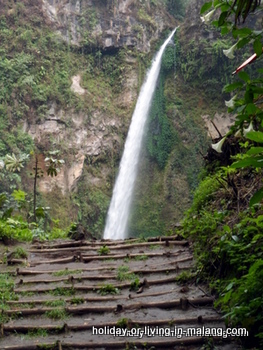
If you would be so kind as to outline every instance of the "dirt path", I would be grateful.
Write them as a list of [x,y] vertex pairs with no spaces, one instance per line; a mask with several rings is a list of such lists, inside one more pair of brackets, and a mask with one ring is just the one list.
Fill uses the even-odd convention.
[[7,265],[2,264],[0,272],[15,275],[15,285],[7,307],[2,313],[0,350],[63,349],[121,349],[126,350],[147,349],[151,350],[172,349],[212,349],[215,343],[217,350],[241,349],[228,338],[220,336],[204,337],[202,332],[221,327],[225,328],[221,317],[213,308],[213,297],[202,287],[191,284],[184,285],[176,283],[176,278],[189,270],[192,265],[192,256],[186,241],[180,240],[176,236],[151,239],[143,243],[135,240],[121,241],[60,241],[31,245],[28,250],[28,258],[23,260],[11,258]]

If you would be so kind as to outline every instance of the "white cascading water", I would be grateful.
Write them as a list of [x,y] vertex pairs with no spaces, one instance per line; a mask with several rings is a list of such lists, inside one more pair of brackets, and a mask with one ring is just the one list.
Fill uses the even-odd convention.
[[172,38],[176,30],[173,31],[161,47],[154,59],[152,65],[142,86],[132,118],[122,157],[116,182],[114,187],[113,194],[107,216],[105,229],[104,232],[104,239],[112,239],[114,240],[127,238],[127,227],[133,191],[135,183],[137,172],[144,131],[152,99],[155,89],[160,70],[162,56],[167,45]]

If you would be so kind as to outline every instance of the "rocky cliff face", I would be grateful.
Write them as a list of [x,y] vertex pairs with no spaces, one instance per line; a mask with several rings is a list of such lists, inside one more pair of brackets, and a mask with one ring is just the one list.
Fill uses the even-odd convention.
[[[175,20],[166,13],[162,0],[23,0],[17,2],[0,0],[0,13],[2,17],[0,36],[3,48],[0,77],[0,96],[6,102],[0,106],[3,120],[9,120],[10,125],[3,124],[6,133],[13,132],[22,139],[20,126],[33,138],[44,169],[44,155],[46,151],[58,150],[65,163],[57,177],[45,177],[38,179],[38,188],[42,194],[42,205],[52,206],[52,218],[60,219],[63,226],[79,219],[93,234],[101,235],[122,151],[136,99],[147,69],[154,54],[166,36],[165,30],[176,26]],[[196,184],[200,160],[199,151],[206,152],[202,129],[203,123],[201,115],[213,116],[216,107],[214,101],[211,109],[212,88],[218,93],[218,88],[214,82],[213,69],[217,63],[218,55],[209,58],[211,33],[200,22],[199,11],[200,1],[193,0],[184,25],[180,27],[179,45],[169,47],[164,58],[165,64],[161,75],[149,132],[152,136],[146,143],[137,190],[138,205],[133,218],[133,231],[137,234],[153,233],[157,235],[170,228],[176,223],[189,204],[190,192]],[[30,144],[27,140],[25,146],[4,136],[4,143],[0,143],[1,158],[7,152],[30,152]],[[29,176],[33,166],[31,162],[23,174],[23,185],[27,193],[32,193],[32,182]]]
[[57,207],[63,206],[65,198],[75,198],[76,206],[71,200],[70,211],[70,220],[76,220],[78,216],[85,216],[84,222],[94,231],[101,232],[115,177],[116,171],[140,85],[144,77],[145,69],[154,53],[153,45],[163,36],[163,31],[176,26],[175,20],[160,6],[149,0],[42,0],[43,11],[58,38],[62,38],[68,46],[68,60],[75,60],[83,62],[83,66],[78,62],[70,78],[70,88],[81,108],[67,107],[67,100],[62,107],[55,99],[48,101],[48,111],[40,118],[27,118],[23,123],[23,130],[32,136],[39,149],[59,149],[65,162],[57,177],[51,179],[45,176],[38,181],[39,189],[47,200],[53,195],[52,201],[60,203]]
[[150,41],[158,38],[161,32],[166,28],[173,26],[174,19],[167,20],[169,15],[163,11],[161,6],[153,6],[151,1],[147,0],[68,0],[43,0],[43,7],[49,18],[54,23],[64,39],[74,45],[81,46],[88,48],[95,47],[104,50],[110,50],[126,46],[129,47],[135,47],[142,51],[150,51]]
[[[104,222],[123,146],[140,85],[144,76],[144,68],[152,54],[147,54],[165,29],[177,25],[162,8],[147,0],[92,1],[62,0],[43,0],[43,9],[48,17],[52,27],[77,55],[77,59],[83,59],[84,67],[77,70],[70,76],[71,90],[78,99],[87,105],[79,111],[75,108],[63,108],[53,100],[49,102],[48,113],[40,120],[36,119],[24,122],[24,128],[43,149],[51,147],[62,150],[65,165],[56,178],[43,177],[39,182],[39,189],[47,198],[56,192],[56,201],[63,202],[63,198],[75,198],[78,208],[71,203],[72,220],[78,215],[93,232],[99,233],[103,230]],[[191,144],[191,127],[187,126],[186,120],[192,118],[192,114],[187,115],[188,102],[184,100],[187,95],[179,81],[176,91],[177,98],[182,97],[182,106],[178,106],[171,92],[174,81],[168,80],[166,98],[174,104],[173,111],[168,112],[168,118],[178,136],[175,146],[165,170],[161,171],[148,160],[144,160],[145,168],[142,176],[150,186],[139,184],[143,197],[139,206],[143,218],[144,208],[148,207],[149,198],[154,196],[156,204],[151,203],[151,218],[143,219],[136,216],[133,222],[141,221],[141,229],[143,233],[149,222],[164,221],[175,223],[189,203],[189,194],[192,186],[196,181],[191,171],[197,172],[197,163],[191,161],[194,169],[181,168],[186,166],[184,159],[178,160],[178,148],[181,154],[189,154],[188,158],[197,157],[191,151],[195,146]],[[197,50],[193,42],[205,39],[213,40],[212,36],[201,23],[198,8],[202,1],[197,0],[197,5],[193,2],[188,11],[187,20],[180,33],[184,49]],[[109,79],[118,59],[119,64],[118,79]],[[148,177],[149,168],[154,169],[155,175]],[[153,189],[158,185],[162,189],[160,194]],[[202,136],[197,136],[198,140],[202,143]],[[191,92],[191,98],[194,99],[195,92]],[[203,105],[201,96],[198,104]],[[117,58],[121,52],[121,59]],[[186,56],[192,55],[189,51]]]

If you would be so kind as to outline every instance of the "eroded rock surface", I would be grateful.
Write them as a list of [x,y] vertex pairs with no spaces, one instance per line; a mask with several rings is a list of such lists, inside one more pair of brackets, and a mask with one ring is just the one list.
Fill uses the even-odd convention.
[[148,51],[152,40],[158,38],[160,33],[167,27],[175,25],[170,17],[167,21],[167,14],[161,11],[163,7],[154,5],[150,0],[144,2],[133,0],[105,1],[91,0],[86,1],[74,0],[43,0],[43,7],[51,22],[55,24],[63,38],[74,45],[83,46],[89,45],[98,47],[108,50],[125,46],[136,47],[142,51]]

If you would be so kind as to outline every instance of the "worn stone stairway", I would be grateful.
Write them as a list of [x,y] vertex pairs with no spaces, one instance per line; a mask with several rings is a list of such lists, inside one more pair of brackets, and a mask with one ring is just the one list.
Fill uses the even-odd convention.
[[[85,241],[61,240],[32,244],[28,249],[28,259],[8,259],[8,265],[1,265],[1,272],[15,275],[15,284],[12,297],[7,303],[8,307],[2,311],[2,316],[0,350],[67,349],[121,349],[126,350],[131,349],[216,349],[221,350],[240,349],[229,336],[225,338],[217,331],[225,328],[223,320],[213,307],[213,298],[202,286],[198,286],[193,283],[178,284],[178,277],[190,270],[193,263],[193,258],[187,242],[175,236],[151,238],[145,241],[134,239],[122,241]],[[205,336],[209,332],[214,332],[212,337]]]

